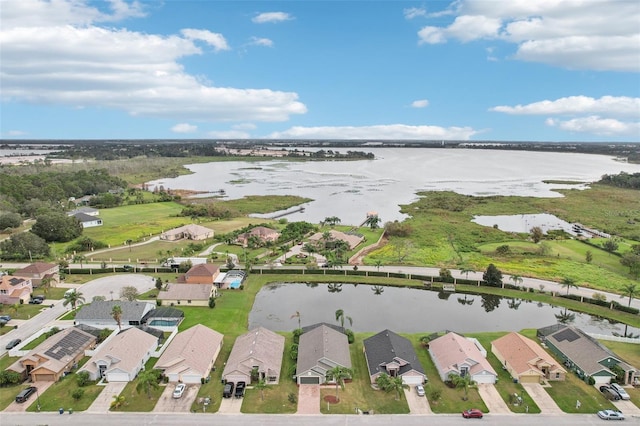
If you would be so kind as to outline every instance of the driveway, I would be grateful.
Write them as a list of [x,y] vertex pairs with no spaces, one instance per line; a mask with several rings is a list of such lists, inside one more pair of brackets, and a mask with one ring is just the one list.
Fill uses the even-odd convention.
[[616,408],[623,413],[628,419],[633,416],[640,417],[640,408],[630,401],[628,400],[621,400],[617,401],[611,401]]
[[92,404],[87,410],[87,412],[99,412],[104,413],[109,412],[110,407],[115,395],[120,395],[127,383],[125,382],[113,382],[105,385],[103,390],[97,397]]
[[[19,403],[12,401],[6,409],[2,411],[9,412],[25,412],[28,407],[33,404],[37,404],[38,396],[45,392],[49,387],[56,382],[50,381],[40,381],[42,382],[26,383],[25,385],[19,386],[15,388],[15,396],[22,390],[30,386],[35,386],[38,390],[38,392],[30,396],[28,400],[23,403]],[[0,424],[2,424],[1,420]]]
[[418,396],[415,386],[411,386],[404,389],[405,396],[410,410],[410,414],[431,414],[432,412],[428,400],[425,396]]
[[297,414],[320,414],[320,385],[299,385],[298,397]]
[[173,398],[172,396],[176,383],[169,383],[161,395],[154,409],[155,412],[185,412],[187,413],[191,411],[192,405],[196,398],[201,384],[188,384],[181,398]]
[[511,414],[511,410],[509,409],[507,405],[498,392],[493,384],[477,384],[478,390],[481,397],[485,403],[488,409],[491,414]]
[[541,414],[562,414],[563,412],[557,405],[553,399],[549,395],[540,383],[521,383],[525,390],[538,406],[541,410]]
[[238,398],[233,397],[229,398],[222,398],[219,410],[218,411],[219,414],[241,414],[241,409],[242,403],[244,398]]

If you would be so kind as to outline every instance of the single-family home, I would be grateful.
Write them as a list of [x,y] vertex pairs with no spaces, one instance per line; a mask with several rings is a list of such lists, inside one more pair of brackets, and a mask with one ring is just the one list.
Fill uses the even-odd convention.
[[101,226],[103,225],[103,221],[99,218],[82,212],[78,212],[71,215],[69,215],[75,217],[79,221],[83,228],[87,228]]
[[32,382],[43,381],[50,381],[54,382],[60,379],[65,372],[70,372],[80,359],[84,357],[85,350],[93,348],[96,342],[96,336],[74,327],[69,327],[48,338],[8,367],[8,370],[19,373],[23,379],[30,378]]
[[3,275],[0,279],[0,303],[6,305],[21,304],[25,304],[29,302],[33,289],[32,284],[32,280],[28,278],[7,275]]
[[75,215],[77,213],[82,213],[91,216],[97,216],[99,215],[99,211],[98,209],[86,206],[84,206],[70,211],[66,214],[69,216]]
[[352,367],[349,348],[348,339],[346,335],[324,325],[321,324],[300,336],[298,348],[298,355],[296,371],[296,379],[298,384],[321,384],[329,382],[327,379],[327,373],[334,368],[338,366],[350,369]]
[[537,335],[548,348],[561,359],[564,365],[573,371],[580,377],[585,380],[589,377],[593,378],[596,383],[609,383],[617,374],[610,368],[616,366],[624,372],[623,383],[627,384],[634,383],[635,378],[640,378],[640,371],[623,360],[617,355],[581,330],[575,327],[561,324],[550,326],[538,330]]
[[197,240],[203,240],[214,237],[214,231],[201,225],[193,224],[189,224],[163,232],[160,236],[160,240],[173,241],[184,239]]
[[203,325],[199,324],[177,334],[164,351],[153,368],[161,369],[170,382],[180,382],[190,384],[201,383],[201,379],[208,377],[215,361],[223,345],[223,338],[222,334]]
[[387,329],[364,340],[363,347],[371,382],[374,386],[378,377],[382,374],[386,374],[392,377],[402,377],[403,383],[410,385],[415,385],[424,383],[427,379],[425,372],[410,341],[406,338],[399,335]]
[[208,306],[209,299],[216,296],[216,288],[213,283],[207,284],[183,284],[171,283],[167,285],[165,290],[159,292],[157,298],[164,305],[174,306],[175,305],[198,306]]
[[127,382],[132,381],[143,368],[145,364],[156,349],[158,344],[157,338],[152,335],[134,327],[130,327],[112,338],[108,339],[99,347],[97,351],[79,371],[87,371],[91,380],[97,380],[104,377],[108,382]]
[[241,234],[237,237],[236,242],[246,247],[250,244],[252,240],[258,243],[257,245],[263,245],[267,243],[273,243],[279,238],[280,234],[277,230],[270,228],[262,226],[257,226],[246,232]]
[[181,281],[190,284],[213,284],[216,278],[220,274],[220,270],[218,266],[213,264],[207,263],[193,265],[184,275]]
[[252,372],[255,371],[259,380],[264,380],[268,384],[277,384],[279,380],[285,343],[284,337],[263,327],[258,327],[242,335],[236,339],[222,374],[222,379],[229,382],[237,383],[238,381],[251,382]]
[[113,307],[117,305],[121,307],[122,313],[120,319],[122,330],[134,326],[143,324],[146,314],[156,308],[154,303],[139,301],[124,301],[120,300],[104,301],[95,300],[88,304],[82,305],[80,309],[76,314],[75,321],[76,324],[83,324],[98,328],[115,328],[119,327],[112,314]]
[[312,235],[309,239],[312,242],[319,243],[323,240],[325,244],[331,241],[340,240],[345,242],[349,245],[349,249],[352,250],[357,246],[364,240],[364,236],[359,234],[345,233],[333,229],[328,232],[329,240],[327,241],[325,237],[325,233],[319,232]]
[[19,277],[28,278],[31,280],[33,288],[39,288],[42,284],[43,280],[48,280],[50,286],[55,287],[60,281],[59,264],[40,262],[36,262],[17,270],[12,275]]
[[79,206],[87,206],[90,202],[95,196],[96,195],[85,195],[83,196],[78,198],[72,197],[69,198],[69,202],[72,202],[74,205]]
[[472,381],[485,384],[494,384],[497,378],[497,374],[486,358],[486,352],[477,340],[466,338],[454,332],[450,332],[429,342],[429,347],[428,351],[437,369],[442,381],[448,381],[450,374],[462,376],[470,375]]
[[505,369],[510,373],[512,378],[522,383],[541,383],[546,380],[551,381],[560,381],[565,380],[566,370],[548,353],[538,344],[534,341],[516,332],[512,332],[495,340],[491,343],[492,347],[492,351],[496,357],[502,364]]

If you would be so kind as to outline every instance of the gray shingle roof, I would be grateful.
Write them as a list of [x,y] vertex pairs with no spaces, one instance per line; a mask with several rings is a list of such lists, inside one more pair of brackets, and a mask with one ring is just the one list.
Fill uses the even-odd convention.
[[323,359],[344,367],[350,368],[352,367],[347,336],[325,325],[322,325],[310,331],[300,335],[297,365],[297,373],[315,369],[323,375],[322,371],[331,369],[332,365],[318,362]]
[[367,359],[370,376],[387,371],[379,366],[382,364],[386,364],[392,361],[396,358],[402,359],[408,363],[400,368],[399,373],[400,375],[412,369],[424,374],[424,370],[410,341],[407,339],[387,329],[375,335],[364,340],[363,344]]
[[121,320],[124,325],[130,321],[141,321],[149,303],[147,302],[131,301],[118,301],[94,301],[89,304],[85,304],[76,315],[76,320],[114,320],[111,313],[114,306],[119,305],[122,310]]

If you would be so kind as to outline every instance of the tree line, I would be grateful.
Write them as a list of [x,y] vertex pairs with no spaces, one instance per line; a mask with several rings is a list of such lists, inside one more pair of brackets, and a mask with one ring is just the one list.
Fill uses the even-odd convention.
[[600,183],[617,187],[622,188],[640,190],[640,173],[634,173],[630,174],[625,172],[620,173],[615,175],[603,175],[599,183]]

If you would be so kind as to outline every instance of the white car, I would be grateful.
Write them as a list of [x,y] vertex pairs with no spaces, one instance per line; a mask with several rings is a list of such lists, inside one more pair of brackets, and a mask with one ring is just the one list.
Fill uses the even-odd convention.
[[629,394],[626,391],[623,387],[618,384],[614,383],[611,383],[610,386],[615,392],[617,392],[622,400],[629,400],[630,398]]
[[173,392],[173,398],[181,398],[186,388],[186,385],[181,383],[177,385],[176,386]]
[[415,388],[418,395],[419,396],[425,396],[425,391],[423,386],[421,385],[416,385]]
[[607,420],[624,420],[624,416],[620,411],[612,410],[600,410],[602,411],[598,411],[597,415],[602,419]]

